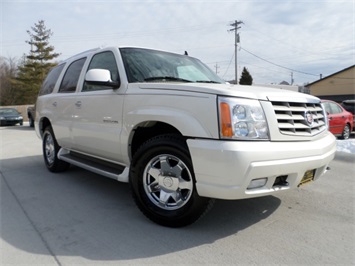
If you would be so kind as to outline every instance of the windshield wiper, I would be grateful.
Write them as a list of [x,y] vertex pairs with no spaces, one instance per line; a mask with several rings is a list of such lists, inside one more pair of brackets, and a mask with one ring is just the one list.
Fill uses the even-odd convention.
[[195,82],[198,83],[209,83],[220,84],[220,82],[215,81],[203,80],[199,80]]
[[158,77],[153,77],[145,78],[144,81],[153,81],[157,80],[168,81],[175,81],[188,82],[192,82],[192,81],[176,77],[168,76],[156,76]]

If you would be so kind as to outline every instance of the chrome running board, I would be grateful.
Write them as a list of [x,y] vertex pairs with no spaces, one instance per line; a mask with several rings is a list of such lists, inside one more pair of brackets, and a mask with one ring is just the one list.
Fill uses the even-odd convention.
[[58,158],[61,160],[85,169],[92,172],[114,179],[121,182],[128,182],[129,171],[129,167],[127,167],[109,162],[95,158],[79,153],[71,151],[61,148],[58,154]]

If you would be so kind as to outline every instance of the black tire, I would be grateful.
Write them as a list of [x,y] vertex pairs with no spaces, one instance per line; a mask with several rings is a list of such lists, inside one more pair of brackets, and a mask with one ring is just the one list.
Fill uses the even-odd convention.
[[30,117],[29,115],[29,125],[30,127],[34,127],[34,120],[31,115]]
[[70,165],[70,164],[59,159],[58,159],[57,155],[61,147],[59,146],[57,142],[51,126],[49,126],[44,130],[43,137],[42,147],[43,151],[43,155],[46,166],[50,172],[62,172],[68,169]]
[[349,139],[351,132],[350,133],[350,128],[349,124],[346,124],[343,130],[341,137],[341,139]]
[[138,150],[133,159],[130,170],[130,185],[133,197],[137,205],[144,215],[153,221],[161,225],[169,227],[182,227],[193,223],[206,213],[213,205],[214,200],[208,198],[200,197],[197,193],[195,185],[195,179],[191,160],[186,143],[181,137],[174,135],[161,135],[153,138],[144,143]]

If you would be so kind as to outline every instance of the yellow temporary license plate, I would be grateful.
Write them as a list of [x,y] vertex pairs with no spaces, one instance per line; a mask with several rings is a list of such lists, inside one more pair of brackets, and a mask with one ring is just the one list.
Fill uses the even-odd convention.
[[313,181],[314,177],[315,170],[313,169],[314,170],[310,170],[306,171],[301,181],[298,186],[299,187],[303,185],[312,181]]

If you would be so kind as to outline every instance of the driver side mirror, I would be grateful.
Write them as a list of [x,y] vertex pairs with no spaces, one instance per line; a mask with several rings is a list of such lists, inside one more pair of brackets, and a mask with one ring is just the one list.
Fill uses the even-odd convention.
[[92,69],[88,71],[85,76],[85,80],[88,84],[93,85],[105,86],[114,88],[115,89],[119,88],[120,86],[120,82],[118,81],[112,81],[110,71],[106,69]]

